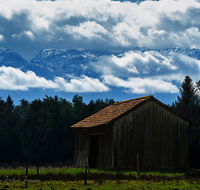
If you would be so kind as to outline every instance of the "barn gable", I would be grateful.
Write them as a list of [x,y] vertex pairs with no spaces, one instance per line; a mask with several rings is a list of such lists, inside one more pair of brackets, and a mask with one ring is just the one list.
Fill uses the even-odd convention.
[[165,169],[178,168],[184,168],[188,167],[188,147],[186,131],[189,121],[156,99],[152,96],[147,96],[138,98],[113,104],[105,108],[70,127],[76,128],[76,139],[75,162],[76,167],[84,167],[86,163],[86,158],[89,158],[90,167],[106,167],[129,168],[136,168],[136,156],[139,155],[140,163],[140,167],[145,168],[154,169],[161,168]]

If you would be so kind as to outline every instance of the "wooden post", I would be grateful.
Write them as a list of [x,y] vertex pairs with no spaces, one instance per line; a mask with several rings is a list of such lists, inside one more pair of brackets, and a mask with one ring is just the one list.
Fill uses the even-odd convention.
[[27,182],[27,176],[25,176],[25,188],[27,188],[28,187]]
[[85,166],[85,174],[84,185],[87,185],[87,166]]
[[37,157],[37,175],[39,175],[39,157]]
[[87,158],[87,171],[89,175],[89,167],[88,156]]
[[28,176],[28,166],[26,166],[26,176]]
[[137,174],[140,175],[139,172],[139,155],[137,153]]

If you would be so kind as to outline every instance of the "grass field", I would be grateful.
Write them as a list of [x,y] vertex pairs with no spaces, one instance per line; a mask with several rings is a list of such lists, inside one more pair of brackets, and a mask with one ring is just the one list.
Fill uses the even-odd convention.
[[[200,185],[199,182],[195,182],[191,183],[186,181],[178,181],[162,182],[142,181],[130,181],[126,180],[116,181],[104,181],[104,182],[100,184],[94,181],[89,180],[87,185],[83,185],[83,181],[56,181],[36,182],[29,182],[28,185],[28,189],[35,189],[39,190],[52,189],[59,189],[76,190],[74,189],[81,190],[98,190],[96,189],[103,190],[115,189],[117,190],[142,189],[146,189],[144,190],[151,189],[200,189]],[[1,182],[0,184],[0,188],[3,189],[9,189],[7,188],[16,189],[21,189],[25,188],[25,183],[23,182]]]
[[[41,169],[40,167],[40,173],[41,175],[50,174],[66,174],[75,175],[86,172],[85,171],[85,169],[81,168],[68,168],[66,167],[61,169],[52,167],[46,168],[42,167]],[[168,175],[166,176],[182,175],[186,173],[188,171],[184,170],[144,170],[140,171],[140,174],[153,175]],[[137,175],[137,171],[133,170],[126,170],[98,169],[90,169],[90,173],[95,174],[95,173],[106,174],[111,174],[116,175],[114,174],[122,173],[125,175]],[[0,176],[7,175],[25,175],[26,171],[25,173],[26,168],[24,167],[20,167],[16,169],[8,168],[9,169],[0,168]],[[28,171],[29,176],[30,175],[34,175],[37,174],[37,168],[35,167],[30,167]]]
[[[53,190],[53,189],[86,190],[93,190],[97,189],[101,190],[105,189],[127,189],[125,190],[134,189],[179,189],[200,189],[200,170],[184,171],[163,170],[155,171],[141,171],[139,176],[136,171],[126,170],[119,170],[97,169],[90,169],[88,177],[87,185],[84,185],[84,174],[85,170],[83,169],[72,168],[58,169],[48,168],[50,169],[41,169],[39,177],[36,174],[36,168],[31,168],[28,173],[28,178],[27,188],[32,190],[33,189],[42,190],[49,189]],[[22,189],[26,187],[24,179],[25,173],[25,169],[8,170],[2,169],[4,170],[0,170],[0,189]]]

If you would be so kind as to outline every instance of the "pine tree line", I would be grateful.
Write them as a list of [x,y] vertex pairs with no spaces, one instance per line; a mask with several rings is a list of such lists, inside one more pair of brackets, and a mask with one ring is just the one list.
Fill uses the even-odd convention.
[[98,99],[95,101],[91,100],[87,105],[83,102],[83,98],[79,95],[75,95],[72,100],[72,102],[68,101],[57,96],[53,97],[46,96],[43,100],[38,99],[29,103],[26,99],[22,99],[19,106],[14,106],[13,101],[9,95],[5,101],[0,98],[0,150],[1,154],[0,159],[0,164],[16,162],[21,163],[28,163],[35,162],[37,157],[39,156],[40,162],[46,163],[61,162],[65,163],[68,162],[73,161],[75,144],[75,130],[68,128],[73,124],[110,104],[114,103],[114,99],[105,99],[107,100]]

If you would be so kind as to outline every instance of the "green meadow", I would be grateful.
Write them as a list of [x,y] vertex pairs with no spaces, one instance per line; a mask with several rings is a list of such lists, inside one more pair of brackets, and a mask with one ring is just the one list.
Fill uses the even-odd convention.
[[81,190],[97,190],[122,189],[126,190],[133,189],[175,189],[200,189],[200,170],[192,170],[188,171],[184,170],[161,170],[141,171],[139,176],[137,172],[132,170],[91,169],[89,169],[87,184],[88,185],[84,185],[85,173],[85,169],[77,168],[59,169],[55,169],[41,169],[38,176],[36,169],[31,169],[28,171],[27,184],[25,181],[25,177],[26,171],[22,169],[8,170],[0,170],[0,189],[24,189],[24,188],[41,190],[50,189],[58,189]]

